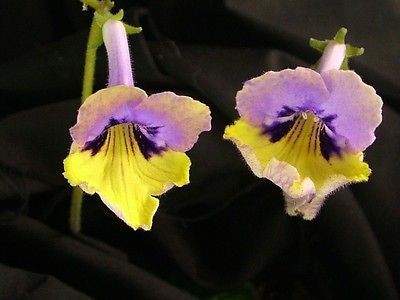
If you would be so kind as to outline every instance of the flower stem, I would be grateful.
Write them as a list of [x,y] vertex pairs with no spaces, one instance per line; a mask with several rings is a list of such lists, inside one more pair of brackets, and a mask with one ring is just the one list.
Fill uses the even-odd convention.
[[72,194],[70,212],[70,228],[73,233],[79,233],[81,228],[81,215],[82,207],[83,191],[78,187],[73,187]]
[[98,49],[99,45],[98,41],[102,36],[101,28],[97,25],[95,19],[93,18],[89,34],[87,47],[86,51],[83,81],[82,96],[81,100],[83,104],[84,100],[93,93],[93,86],[95,69],[97,49]]
[[[101,29],[96,23],[94,18],[93,18],[89,34],[85,60],[81,101],[84,102],[87,97],[93,93],[93,88],[94,78],[96,59],[97,50],[101,43],[98,42],[102,40],[102,34]],[[83,191],[77,186],[73,188],[71,200],[70,215],[70,228],[72,232],[77,233],[81,230],[81,213],[82,207]]]

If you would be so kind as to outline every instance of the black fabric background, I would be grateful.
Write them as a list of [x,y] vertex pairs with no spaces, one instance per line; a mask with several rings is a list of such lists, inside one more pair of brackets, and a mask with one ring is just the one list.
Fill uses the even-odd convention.
[[[332,299],[397,299],[400,285],[400,107],[398,78],[400,43],[400,5],[395,1],[269,1],[209,0],[117,1],[117,6],[125,9],[126,22],[143,26],[144,33],[130,38],[137,83],[149,93],[168,90],[193,96],[209,105],[213,111],[212,131],[201,135],[200,140],[189,153],[192,160],[191,184],[164,194],[151,232],[133,231],[109,211],[97,196],[85,197],[82,235],[71,235],[68,230],[68,208],[71,189],[62,175],[62,161],[68,152],[71,140],[67,129],[74,124],[79,103],[85,44],[91,13],[81,11],[79,1],[5,1],[0,4],[0,24],[2,40],[0,71],[0,299],[126,299]],[[307,46],[309,37],[330,39],[341,25],[349,28],[348,41],[354,45],[366,47],[365,55],[352,61],[351,65],[367,83],[372,84],[384,101],[383,122],[377,131],[377,142],[367,150],[365,157],[373,170],[369,183],[349,186],[330,197],[317,219],[310,222],[285,215],[280,190],[269,182],[253,176],[233,146],[222,139],[223,128],[236,118],[235,95],[245,80],[265,72],[314,63],[319,55]],[[106,60],[103,48],[99,56],[95,88],[106,85]]]

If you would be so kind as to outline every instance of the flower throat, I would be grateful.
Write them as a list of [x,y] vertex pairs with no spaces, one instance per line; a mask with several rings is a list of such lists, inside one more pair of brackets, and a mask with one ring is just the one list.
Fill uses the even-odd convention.
[[301,156],[315,156],[320,154],[328,161],[332,155],[340,155],[340,148],[336,143],[334,139],[331,135],[333,134],[324,121],[329,122],[332,118],[328,120],[323,120],[318,117],[312,112],[299,112],[293,114],[288,121],[280,123],[274,123],[270,126],[264,126],[263,134],[269,135],[269,140],[273,143],[279,142],[284,144],[279,156],[296,155],[293,159],[296,160]]

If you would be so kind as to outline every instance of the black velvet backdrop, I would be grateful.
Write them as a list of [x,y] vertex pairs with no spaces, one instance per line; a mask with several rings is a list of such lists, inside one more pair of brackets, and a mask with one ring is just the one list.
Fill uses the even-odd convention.
[[[167,90],[192,96],[208,104],[212,110],[212,131],[201,135],[199,141],[189,153],[192,160],[191,184],[163,195],[151,232],[133,231],[109,211],[96,196],[84,198],[82,235],[72,236],[67,228],[69,203],[71,189],[62,175],[62,161],[68,152],[71,140],[67,129],[74,124],[79,103],[85,44],[91,13],[81,12],[79,1],[3,1],[0,5],[1,51],[0,78],[0,299],[194,299],[397,299],[400,285],[400,87],[398,80],[400,41],[400,4],[395,1],[278,1],[208,0],[116,1],[117,6],[125,9],[126,22],[144,27],[144,33],[130,38],[138,85],[150,93]],[[377,141],[367,150],[365,158],[373,170],[369,183],[350,186],[330,197],[317,219],[310,222],[285,215],[280,190],[269,182],[253,176],[232,144],[222,140],[223,128],[236,118],[235,95],[245,80],[265,72],[314,63],[318,55],[307,46],[308,37],[331,38],[342,25],[349,29],[347,40],[354,45],[366,47],[365,55],[353,60],[351,65],[367,83],[372,84],[384,101],[383,122],[377,131]],[[103,48],[99,55],[96,89],[106,84],[106,61]]]

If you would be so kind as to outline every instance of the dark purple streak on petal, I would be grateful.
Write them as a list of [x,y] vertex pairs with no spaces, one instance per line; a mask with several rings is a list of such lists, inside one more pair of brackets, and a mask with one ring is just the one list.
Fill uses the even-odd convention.
[[295,122],[295,118],[292,118],[294,119],[284,122],[274,122],[269,126],[264,126],[263,130],[263,134],[265,134],[269,135],[271,143],[272,142],[276,142],[283,138],[290,131],[293,126]]
[[[151,156],[155,154],[157,155],[166,150],[165,147],[161,147],[156,144],[157,143],[153,141],[146,136],[141,130],[141,129],[138,125],[134,125],[133,131],[135,139],[143,156],[148,160]],[[150,134],[154,136],[157,132],[157,129],[154,127],[150,127],[151,129],[149,133]],[[146,130],[146,128],[142,129],[142,130]]]
[[324,127],[320,132],[319,138],[320,144],[321,153],[324,158],[328,161],[331,156],[335,154],[336,155],[340,156],[341,155],[341,151],[340,147],[336,144],[335,140],[326,133],[326,129]]
[[329,115],[322,118],[323,123],[334,133],[336,133],[335,130],[334,126],[332,125],[332,121],[337,118],[337,115],[335,114],[331,114],[333,115]]
[[[135,140],[137,143],[141,152],[146,159],[148,159],[154,154],[159,154],[166,150],[165,147],[161,147],[157,145],[157,143],[148,138],[148,135],[156,137],[159,127],[149,127],[141,126],[136,124],[130,123],[133,127],[133,138],[131,135],[130,138]],[[100,150],[103,146],[107,138],[108,133],[108,129],[116,125],[126,123],[126,120],[122,120],[110,119],[109,123],[104,129],[101,134],[94,139],[85,143],[83,150],[84,151],[90,150],[92,156],[96,155]],[[130,146],[133,151],[133,140]],[[146,134],[143,133],[144,130]]]
[[91,155],[93,156],[97,154],[100,150],[104,144],[107,138],[108,133],[108,129],[113,126],[120,124],[121,122],[117,120],[112,118],[113,119],[110,119],[109,123],[104,129],[100,135],[99,135],[94,139],[90,141],[86,142],[83,148],[83,151],[91,150]]
[[[341,155],[341,150],[334,138],[329,135],[326,130],[325,125],[334,135],[335,131],[334,127],[331,122],[338,117],[334,114],[323,117],[319,121],[315,123],[316,128],[314,129],[316,133],[311,135],[311,138],[316,139],[313,144],[314,144],[314,149],[311,149],[315,152],[316,145],[319,143],[322,156],[328,161],[332,155]],[[270,126],[264,125],[263,127],[263,131],[262,133],[268,136],[270,141],[274,143],[279,141],[289,133],[292,129],[295,124],[297,119],[302,117],[301,116],[295,117],[294,114],[310,111],[305,108],[299,108],[293,109],[285,105],[282,110],[278,113],[278,117],[286,117],[293,116],[292,119],[284,122],[274,121]],[[310,150],[311,140],[309,142],[309,152]],[[319,114],[313,113],[317,116]],[[323,111],[318,111],[321,113]]]

